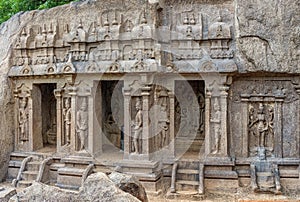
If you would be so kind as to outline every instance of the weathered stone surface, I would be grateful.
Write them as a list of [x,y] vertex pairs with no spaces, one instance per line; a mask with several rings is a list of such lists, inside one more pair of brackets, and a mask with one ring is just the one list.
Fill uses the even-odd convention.
[[299,14],[300,5],[299,1],[289,0],[285,1],[273,0],[257,0],[253,1],[241,0],[236,0],[236,23],[235,28],[237,35],[237,50],[239,50],[237,57],[244,60],[241,66],[241,71],[247,71],[254,72],[259,71],[282,72],[299,72],[300,52],[300,12]]
[[1,188],[0,186],[0,200],[1,202],[5,202],[9,201],[9,200],[12,196],[16,194],[16,189],[14,188]]
[[140,201],[138,199],[131,195],[121,190],[103,173],[96,173],[91,175],[87,178],[85,182],[78,192],[70,191],[41,183],[34,182],[31,186],[25,189],[21,192],[17,194],[18,201],[92,201],[107,202],[111,201],[134,202]]
[[25,189],[17,194],[18,201],[76,201],[78,196],[75,192],[67,191],[68,190],[63,190],[53,186],[46,185],[42,183],[34,182],[31,186]]
[[108,201],[106,202],[113,201],[134,202],[140,201],[138,199],[129,194],[124,192],[118,188],[116,186],[104,173],[96,173],[89,176],[84,183],[83,187],[80,188],[79,197],[80,200],[85,201],[99,201],[103,202]]
[[117,172],[112,172],[109,176],[110,179],[115,183],[117,187],[126,192],[129,193],[134,196],[140,200],[144,202],[146,202],[148,201],[147,196],[145,189],[142,185],[138,180],[137,178],[131,175],[128,175]]
[[[287,183],[298,181],[300,148],[299,129],[300,112],[299,107],[300,81],[299,72],[299,1],[265,0],[138,0],[124,1],[118,0],[104,1],[86,0],[48,10],[27,12],[18,14],[0,27],[0,83],[2,87],[0,91],[0,180],[7,172],[8,154],[13,150],[21,152],[35,152],[49,143],[56,151],[58,157],[67,153],[82,156],[75,161],[65,162],[75,167],[82,165],[83,156],[103,156],[109,154],[110,166],[122,162],[119,171],[136,174],[148,190],[159,193],[161,182],[166,177],[171,178],[172,192],[193,188],[194,193],[203,194],[205,190],[224,192],[229,183],[229,189],[238,190],[240,178],[250,178],[250,164],[259,156],[258,151],[264,148],[267,162],[274,162],[275,170],[269,166],[268,173],[256,166],[252,166],[252,180],[269,177],[269,170],[277,171],[275,184],[279,187],[281,182]],[[73,192],[72,199],[96,201],[120,200],[131,201],[136,199],[121,192],[105,175],[100,173],[90,176],[78,194]],[[146,202],[146,196],[134,179],[113,173],[112,177],[120,188],[130,193],[135,192],[137,198]],[[39,196],[27,191],[19,196],[51,200],[49,193]],[[37,193],[55,191],[52,187],[34,184]],[[12,159],[10,165],[15,174],[22,159]],[[58,192],[56,196],[67,200],[71,193]],[[31,174],[25,162],[20,170]],[[112,146],[118,153],[110,153],[106,146]],[[288,190],[299,190],[298,186],[289,186]],[[87,170],[82,173],[83,179],[90,174]],[[98,168],[92,158],[90,164]],[[71,184],[71,176],[65,184]],[[52,182],[57,182],[57,178],[53,177]],[[168,172],[166,167],[173,167]]]

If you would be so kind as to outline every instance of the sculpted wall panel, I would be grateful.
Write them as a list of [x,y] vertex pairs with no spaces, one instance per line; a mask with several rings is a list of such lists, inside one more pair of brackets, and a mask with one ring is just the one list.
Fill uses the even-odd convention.
[[299,120],[298,109],[299,100],[298,95],[295,90],[296,86],[292,80],[281,78],[265,78],[254,77],[250,79],[239,78],[234,81],[230,91],[230,103],[231,107],[230,120],[231,134],[232,140],[235,146],[234,150],[236,155],[241,157],[256,156],[258,151],[257,148],[265,148],[266,156],[282,156],[288,158],[299,157],[299,142],[298,133],[299,129],[298,124]]

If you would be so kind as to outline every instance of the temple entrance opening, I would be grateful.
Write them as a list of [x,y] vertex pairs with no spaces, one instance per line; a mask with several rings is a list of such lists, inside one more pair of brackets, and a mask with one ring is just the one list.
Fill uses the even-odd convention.
[[188,158],[199,158],[199,153],[204,155],[204,147],[202,147],[204,142],[205,132],[205,86],[204,81],[200,80],[176,80],[175,83],[175,144],[176,156],[181,158],[181,154]]
[[37,99],[33,99],[33,122],[35,126],[33,128],[33,132],[34,150],[38,150],[42,152],[55,152],[56,148],[57,134],[56,129],[57,131],[56,100],[54,94],[54,89],[56,89],[56,84],[52,83],[48,83],[46,84],[35,84],[33,87],[33,98],[35,97]]
[[102,103],[102,130],[104,134],[102,137],[103,139],[103,152],[109,151],[113,149],[119,151],[124,150],[124,136],[123,132],[124,122],[124,100],[122,92],[122,89],[124,85],[124,81],[113,80],[108,81],[101,81]]

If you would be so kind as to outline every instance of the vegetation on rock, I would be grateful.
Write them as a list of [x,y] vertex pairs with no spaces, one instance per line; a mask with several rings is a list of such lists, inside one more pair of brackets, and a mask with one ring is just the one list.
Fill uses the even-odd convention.
[[61,5],[76,1],[80,1],[78,0],[0,0],[0,24],[8,19],[15,14],[21,11],[26,11],[38,9],[45,9],[50,8]]

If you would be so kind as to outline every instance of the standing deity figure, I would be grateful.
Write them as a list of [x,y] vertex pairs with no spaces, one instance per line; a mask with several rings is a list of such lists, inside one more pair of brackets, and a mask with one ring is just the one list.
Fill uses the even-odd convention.
[[21,141],[25,141],[28,140],[28,120],[29,116],[27,108],[28,101],[27,98],[22,98],[20,101],[18,121],[19,122],[20,134],[20,139]]
[[84,99],[81,106],[79,111],[77,112],[76,117],[77,123],[76,121],[77,127],[77,132],[79,136],[80,142],[80,150],[83,150],[84,148],[85,140],[87,136],[88,122],[88,118],[87,103],[86,99]]
[[140,100],[137,100],[135,106],[137,111],[135,117],[135,119],[133,125],[134,135],[133,139],[134,153],[137,154],[139,153],[139,139],[141,139],[142,133],[142,127],[143,123],[142,116],[141,104]]
[[168,141],[167,140],[167,132],[169,128],[168,124],[169,124],[170,121],[169,120],[167,110],[167,106],[163,105],[162,104],[161,109],[159,116],[159,121],[158,121],[161,131],[160,130],[161,142],[161,148],[162,148],[166,145]]
[[213,105],[213,110],[212,119],[210,120],[213,124],[214,132],[214,140],[215,140],[213,148],[213,154],[217,154],[219,151],[220,147],[220,143],[221,135],[220,131],[221,115],[220,107],[217,97]]
[[70,144],[71,125],[71,109],[70,98],[66,98],[64,104],[63,114],[64,116],[64,132],[66,133],[64,133],[67,146],[69,144]]
[[259,136],[259,144],[257,144],[261,147],[264,147],[265,145],[265,136],[266,132],[268,129],[268,124],[266,122],[266,118],[264,112],[264,107],[262,103],[259,103],[257,118],[257,133]]

